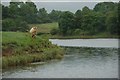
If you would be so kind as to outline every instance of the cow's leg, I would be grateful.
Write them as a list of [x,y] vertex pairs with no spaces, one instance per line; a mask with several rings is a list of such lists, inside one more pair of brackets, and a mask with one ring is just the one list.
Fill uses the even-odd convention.
[[33,33],[32,38],[35,38],[37,36],[34,34]]

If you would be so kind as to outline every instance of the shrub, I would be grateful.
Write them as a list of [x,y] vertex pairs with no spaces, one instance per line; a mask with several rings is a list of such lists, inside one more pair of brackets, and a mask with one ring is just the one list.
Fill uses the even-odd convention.
[[53,35],[54,35],[59,33],[59,29],[55,28],[53,29],[49,32]]
[[26,31],[29,27],[27,23],[26,22],[19,19],[11,19],[7,18],[9,19],[4,19],[2,23],[3,24],[2,29],[4,31]]
[[75,35],[79,35],[81,31],[80,29],[75,29],[73,33]]
[[20,24],[19,25],[17,30],[24,32],[27,32],[25,31],[29,29],[29,27],[27,23],[28,22],[22,21],[18,23]]
[[3,19],[2,26],[3,24],[2,30],[5,31],[14,31],[15,27],[16,29],[16,24],[14,20],[12,19],[5,19],[4,21]]

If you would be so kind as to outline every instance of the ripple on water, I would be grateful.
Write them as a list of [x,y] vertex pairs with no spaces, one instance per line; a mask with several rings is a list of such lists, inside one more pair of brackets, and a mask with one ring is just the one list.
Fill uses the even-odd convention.
[[[12,71],[7,71],[6,74],[3,75],[3,77],[16,78],[22,78],[20,77],[27,78],[118,78],[118,57],[117,52],[118,54],[118,49],[106,48],[70,48],[66,49],[68,52],[68,54],[67,52],[62,60],[51,61],[42,65],[32,66],[25,68],[27,67],[23,68],[25,69],[21,68],[12,69]],[[7,74],[8,73],[10,74]]]

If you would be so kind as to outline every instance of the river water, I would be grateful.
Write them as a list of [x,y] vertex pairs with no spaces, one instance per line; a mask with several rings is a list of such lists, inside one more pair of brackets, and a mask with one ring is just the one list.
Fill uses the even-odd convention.
[[80,39],[62,40],[54,39],[50,39],[50,41],[54,44],[56,44],[60,46],[68,46],[66,47],[65,48],[66,52],[64,58],[61,60],[55,60],[47,62],[43,64],[40,64],[23,67],[12,68],[3,72],[3,78],[118,78],[119,74],[118,76],[118,40],[116,39]]
[[98,47],[103,48],[119,48],[119,39],[64,39],[66,40],[62,39],[50,39],[50,41],[54,44],[56,44],[60,46],[67,46],[80,47],[93,47],[100,48]]

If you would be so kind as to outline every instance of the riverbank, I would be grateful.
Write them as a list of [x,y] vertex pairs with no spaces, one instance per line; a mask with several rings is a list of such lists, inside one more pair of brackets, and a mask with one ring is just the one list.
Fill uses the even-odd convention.
[[62,59],[64,51],[62,48],[52,44],[48,39],[47,37],[38,36],[34,39],[31,38],[30,34],[26,33],[18,32],[2,32],[2,68],[6,68],[12,66],[26,65],[30,63],[37,62],[42,62],[54,59]]
[[114,35],[106,33],[100,33],[102,34],[90,35],[73,35],[69,36],[55,35],[49,35],[51,39],[91,39],[104,38],[114,38],[119,39],[120,37],[119,35]]
[[118,49],[106,48],[86,48],[76,47],[78,48],[72,47],[65,47],[65,54],[63,59],[59,61],[57,60],[53,60],[49,62],[49,61],[43,65],[42,66],[39,62],[38,64],[40,65],[35,64],[28,66],[22,67],[24,66],[20,66],[16,68],[12,67],[12,68],[4,71],[2,75],[3,78],[21,78],[22,75],[22,78],[117,78],[118,76],[118,51],[119,53]]

